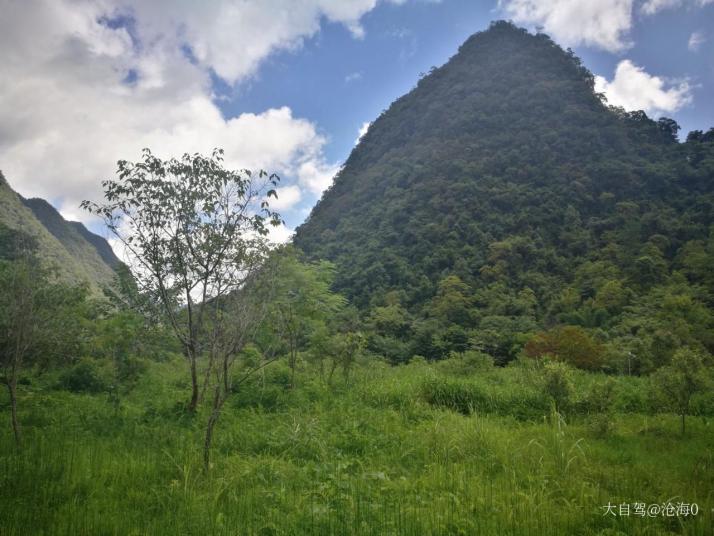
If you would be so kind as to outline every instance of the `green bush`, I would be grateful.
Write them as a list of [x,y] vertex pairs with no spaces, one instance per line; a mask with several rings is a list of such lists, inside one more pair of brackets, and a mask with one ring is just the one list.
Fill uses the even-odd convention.
[[59,382],[60,387],[71,392],[80,393],[78,392],[97,393],[107,390],[107,383],[102,376],[97,366],[92,362],[88,360],[82,360],[65,371],[60,375]]
[[543,390],[544,394],[552,399],[555,404],[556,411],[561,412],[570,405],[574,392],[572,368],[564,362],[554,361],[550,361],[545,363],[543,371]]
[[117,376],[120,383],[129,387],[133,387],[139,379],[145,372],[147,367],[145,362],[135,357],[126,357],[118,362],[117,367]]
[[477,351],[469,350],[461,353],[451,352],[448,358],[437,363],[438,368],[444,372],[458,376],[465,376],[480,372],[491,370],[494,365],[494,361],[492,357],[487,354]]

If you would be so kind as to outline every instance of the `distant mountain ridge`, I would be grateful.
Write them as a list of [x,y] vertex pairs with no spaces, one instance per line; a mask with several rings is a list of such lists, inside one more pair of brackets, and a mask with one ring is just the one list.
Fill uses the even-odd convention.
[[81,222],[66,221],[51,204],[40,198],[25,199],[11,188],[4,176],[0,172],[0,223],[12,229],[21,230],[36,238],[38,246],[37,253],[40,259],[55,268],[62,279],[73,283],[86,282],[96,291],[113,284],[117,269],[121,264],[106,240],[88,230]]
[[114,270],[120,263],[106,239],[91,232],[80,222],[65,220],[57,210],[46,200],[39,198],[33,198],[27,199],[20,196],[22,201],[45,227],[51,233],[71,252],[79,252],[86,247],[86,242],[90,243],[96,250],[102,260]]

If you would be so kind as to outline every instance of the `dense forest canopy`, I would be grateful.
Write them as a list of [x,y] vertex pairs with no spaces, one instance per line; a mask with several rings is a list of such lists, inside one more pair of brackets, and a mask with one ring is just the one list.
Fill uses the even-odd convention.
[[595,93],[593,76],[570,50],[565,51],[544,34],[533,35],[503,20],[472,36],[444,66],[430,70],[410,93],[398,99],[374,121],[310,216],[296,232],[295,244],[311,257],[332,260],[337,266],[335,287],[361,309],[375,331],[369,347],[397,362],[416,354],[435,359],[474,346],[503,363],[514,358],[535,333],[558,338],[557,326],[573,326],[568,333],[598,350],[588,367],[648,371],[668,362],[675,348],[683,344],[713,350],[714,250],[714,131],[690,133],[685,143],[678,143],[678,124],[667,118],[652,120],[642,111],[631,112],[608,106],[603,95]]

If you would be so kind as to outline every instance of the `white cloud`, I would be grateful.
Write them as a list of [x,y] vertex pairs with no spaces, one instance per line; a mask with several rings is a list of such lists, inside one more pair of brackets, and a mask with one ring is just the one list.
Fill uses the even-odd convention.
[[269,226],[268,239],[272,242],[276,244],[283,244],[289,241],[292,237],[294,233],[294,230],[289,228],[284,224],[280,224],[279,226]]
[[280,211],[289,210],[301,201],[302,197],[302,191],[298,185],[291,185],[277,188],[276,187],[277,199],[272,197],[268,200],[270,208],[273,210]]
[[307,160],[301,164],[298,170],[298,182],[305,187],[312,193],[318,197],[321,193],[331,185],[335,174],[339,171],[340,165],[329,164],[323,161]]
[[371,122],[367,121],[368,122],[363,122],[358,131],[358,136],[355,141],[355,145],[359,143],[359,142],[362,138],[367,132],[371,124]]
[[[284,177],[295,177],[312,192],[318,194],[329,184],[338,167],[326,162],[323,152],[326,140],[309,120],[294,117],[290,108],[281,107],[225,119],[213,100],[209,68],[230,83],[250,77],[264,59],[276,50],[292,50],[319,30],[321,18],[346,25],[354,34],[360,35],[359,18],[375,6],[378,0],[271,0],[192,2],[121,0],[0,0],[0,143],[0,167],[11,184],[25,196],[40,196],[56,202],[66,216],[87,221],[88,217],[76,208],[81,200],[101,198],[100,180],[113,177],[117,159],[138,160],[142,147],[150,147],[155,154],[163,157],[224,147],[227,167],[265,168]],[[109,24],[101,21],[122,17],[125,23]]]
[[361,17],[375,7],[379,0],[303,0],[299,2],[292,0],[217,0],[206,2],[176,2],[172,0],[121,0],[137,18],[139,34],[147,40],[158,37],[187,42],[200,63],[213,68],[217,74],[229,82],[233,82],[253,73],[264,58],[275,50],[291,50],[301,46],[303,40],[316,34],[320,27],[321,18],[343,24],[357,39],[365,36],[360,21]]
[[698,51],[702,44],[706,41],[706,37],[703,32],[695,31],[690,36],[688,43],[688,49],[693,52]]
[[622,107],[628,110],[643,110],[651,115],[666,112],[674,112],[692,102],[691,87],[687,81],[669,82],[662,78],[647,73],[643,68],[636,65],[629,60],[623,60],[617,66],[613,80],[609,81],[601,76],[595,76],[595,91],[605,93],[609,104]]
[[593,46],[613,52],[623,51],[632,45],[627,36],[632,26],[632,14],[633,0],[499,0],[499,6],[511,19],[520,24],[540,26],[557,41],[568,46],[581,45]]
[[714,2],[714,0],[646,0],[642,5],[640,9],[643,14],[648,15],[653,15],[663,10],[677,8],[684,6],[693,7],[703,7]]
[[682,0],[648,0],[643,3],[640,9],[643,14],[648,15],[652,15],[664,9],[669,9],[682,4]]

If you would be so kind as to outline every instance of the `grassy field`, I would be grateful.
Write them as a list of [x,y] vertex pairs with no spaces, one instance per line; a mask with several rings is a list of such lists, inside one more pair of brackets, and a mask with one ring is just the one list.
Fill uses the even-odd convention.
[[[621,377],[615,379],[613,409],[605,413],[595,411],[604,376],[582,373],[576,376],[576,397],[560,418],[540,391],[537,372],[521,366],[473,371],[448,362],[391,367],[373,363],[357,368],[348,382],[341,377],[331,388],[305,370],[295,390],[288,390],[289,372],[278,363],[233,397],[218,424],[211,470],[203,473],[200,450],[206,414],[187,415],[180,409],[188,394],[184,362],[178,360],[150,364],[135,389],[118,400],[105,394],[73,393],[56,388],[57,378],[51,374],[27,379],[19,396],[25,443],[19,451],[14,447],[8,421],[0,438],[0,535],[284,534],[466,534],[608,534],[713,534],[714,482],[714,425],[704,416],[689,417],[686,436],[681,437],[676,415],[658,413],[648,397],[646,379]],[[698,515],[638,515],[631,505],[630,516],[606,514],[605,505],[698,503]],[[695,401],[696,410],[706,415],[712,401],[704,397]],[[5,393],[0,401],[4,416],[9,414]]]

